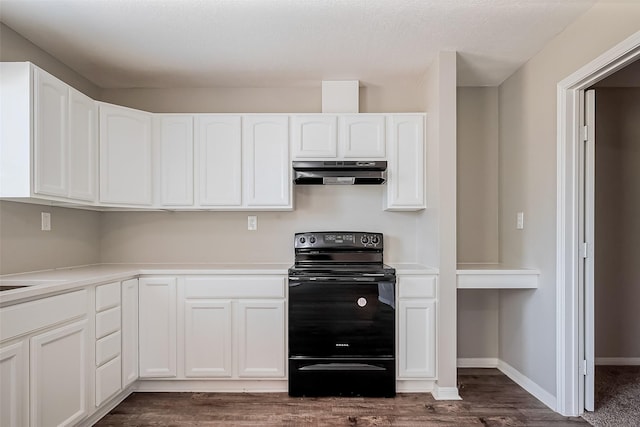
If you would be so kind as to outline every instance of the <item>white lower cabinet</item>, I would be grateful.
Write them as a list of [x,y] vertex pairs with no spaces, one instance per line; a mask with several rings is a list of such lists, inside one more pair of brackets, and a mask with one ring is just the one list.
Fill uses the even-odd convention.
[[144,378],[166,378],[175,377],[177,373],[177,364],[176,360],[177,348],[176,330],[177,326],[176,299],[176,277],[147,277],[139,279],[139,377]]
[[88,321],[85,319],[32,337],[30,341],[30,426],[49,426],[72,425],[88,415],[87,393],[89,384],[88,379]]
[[28,341],[24,340],[13,344],[0,346],[0,426],[7,427],[20,427],[28,425],[29,408],[28,403],[28,382],[29,378],[28,367]]
[[122,369],[122,387],[125,388],[138,379],[138,307],[139,303],[138,296],[138,279],[132,279],[121,282],[121,291],[122,299],[121,303],[122,321],[122,341],[121,345]]
[[98,407],[122,390],[122,361],[121,357],[122,347],[121,285],[120,281],[96,286],[95,310],[96,308],[95,327],[95,406]]
[[184,305],[185,377],[232,377],[232,309],[230,300],[216,301],[209,301],[187,300]]
[[398,379],[423,379],[436,377],[436,309],[437,305],[436,294],[436,276],[401,276],[398,280],[398,311],[399,315],[398,322]]

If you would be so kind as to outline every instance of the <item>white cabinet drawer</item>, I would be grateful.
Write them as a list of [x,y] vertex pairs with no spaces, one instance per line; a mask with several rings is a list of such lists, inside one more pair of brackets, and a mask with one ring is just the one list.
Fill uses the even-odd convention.
[[399,298],[436,298],[436,276],[401,276],[398,280]]
[[116,307],[111,309],[97,314],[96,317],[96,339],[99,339],[120,330],[121,326],[121,312],[120,307]]
[[85,315],[87,312],[87,292],[85,289],[73,292],[15,305],[0,309],[0,342],[41,328],[46,327]]
[[121,358],[117,357],[104,365],[96,369],[95,400],[96,406],[100,406],[104,402],[121,390]]
[[110,308],[115,307],[120,305],[120,283],[118,282],[102,285],[96,287],[96,312],[100,312]]
[[284,298],[284,289],[285,277],[231,276],[218,276],[214,277],[189,277],[185,279],[185,298]]
[[121,335],[120,331],[118,331],[101,339],[97,340],[96,345],[96,366],[99,366],[121,354]]

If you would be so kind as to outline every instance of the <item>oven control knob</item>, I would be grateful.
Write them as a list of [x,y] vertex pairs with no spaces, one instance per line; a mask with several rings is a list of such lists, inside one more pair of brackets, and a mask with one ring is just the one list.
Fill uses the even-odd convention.
[[368,244],[369,242],[369,237],[365,235],[363,235],[360,240],[362,244]]
[[371,243],[376,244],[380,243],[379,242],[379,237],[374,235],[374,236],[371,237]]
[[306,238],[304,237],[300,237],[299,240],[300,243],[303,244],[306,242]]
[[309,236],[309,241],[312,245],[313,244],[317,241],[316,240],[315,236],[311,236],[310,238]]

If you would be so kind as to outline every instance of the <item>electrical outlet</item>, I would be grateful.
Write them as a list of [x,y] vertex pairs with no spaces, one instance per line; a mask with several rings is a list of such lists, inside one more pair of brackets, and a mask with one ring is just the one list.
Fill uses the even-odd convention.
[[516,225],[516,229],[522,230],[523,228],[524,230],[524,213],[522,212],[518,212],[517,215]]
[[257,216],[248,216],[248,222],[247,224],[248,228],[246,228],[250,231],[256,231],[257,229]]
[[44,231],[50,231],[51,229],[51,214],[47,212],[42,212],[41,215],[41,230]]

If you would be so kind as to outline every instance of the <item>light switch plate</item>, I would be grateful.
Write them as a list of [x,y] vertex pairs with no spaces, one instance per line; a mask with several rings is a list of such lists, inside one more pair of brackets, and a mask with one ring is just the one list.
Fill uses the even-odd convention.
[[44,231],[50,231],[51,229],[51,214],[47,212],[42,212],[41,215],[41,230]]
[[523,228],[524,230],[524,213],[522,212],[518,212],[517,214],[516,229],[522,230]]
[[250,231],[256,231],[257,229],[257,216],[248,216],[248,222],[247,224],[248,228],[246,228]]

